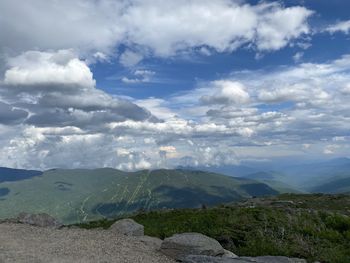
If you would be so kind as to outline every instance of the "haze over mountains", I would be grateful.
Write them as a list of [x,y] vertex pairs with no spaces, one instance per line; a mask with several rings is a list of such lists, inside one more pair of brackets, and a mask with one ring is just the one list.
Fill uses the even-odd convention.
[[213,171],[228,175],[258,180],[273,184],[277,182],[283,186],[297,191],[308,192],[341,193],[350,192],[350,185],[348,182],[348,178],[350,178],[350,159],[343,157],[324,161],[300,162],[294,164],[291,162],[277,163],[250,163],[237,166],[215,167],[202,167],[199,169]]
[[[23,211],[35,213],[44,212],[50,214],[66,223],[73,223],[94,220],[106,217],[110,218],[142,210],[148,210],[176,208],[197,208],[204,205],[211,206],[235,201],[256,196],[268,196],[283,193],[313,193],[317,192],[328,193],[350,193],[350,159],[342,158],[320,163],[310,163],[281,167],[277,170],[271,170],[257,166],[234,166],[229,174],[229,168],[225,166],[227,176],[209,171],[200,171],[192,169],[154,170],[144,170],[133,172],[125,172],[109,168],[93,169],[73,169],[69,170],[61,169],[53,169],[46,171],[23,170],[6,168],[0,168],[0,218],[7,218],[12,217]],[[204,168],[201,170],[218,170],[214,167],[209,168]]]

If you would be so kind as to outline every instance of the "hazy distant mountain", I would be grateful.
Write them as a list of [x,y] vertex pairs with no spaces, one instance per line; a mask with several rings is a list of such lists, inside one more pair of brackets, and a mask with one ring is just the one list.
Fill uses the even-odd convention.
[[301,190],[290,185],[286,183],[285,182],[285,175],[278,172],[271,171],[269,172],[258,172],[246,175],[244,178],[259,181],[264,183],[281,193],[299,193],[303,192]]
[[333,193],[331,194],[340,193],[350,193],[350,171],[348,176],[342,176],[330,179],[326,182],[324,182],[310,189],[311,192],[318,193]]
[[107,217],[112,217],[142,209],[146,210],[168,208],[199,207],[204,204],[209,206],[241,199],[246,197],[278,194],[276,190],[264,183],[249,179],[241,178],[235,178],[214,173],[188,170],[157,170],[151,171],[147,170],[129,173],[106,168],[105,169],[85,170],[81,169],[71,170],[56,169],[47,171],[38,176],[27,177],[24,181],[19,175],[20,180],[14,180],[0,183],[0,218],[11,217],[20,212],[45,212],[67,223],[71,223]]
[[300,165],[286,167],[283,172],[286,174],[286,182],[288,182],[295,186],[307,191],[312,191],[317,186],[328,182],[338,177],[343,177],[350,176],[350,158],[339,158],[337,159],[333,159],[328,161],[311,163]]
[[[337,158],[335,159],[303,163],[299,161],[293,164],[293,162],[269,163],[258,163],[250,162],[249,164],[218,167],[206,167],[201,169],[218,172],[232,176],[246,178],[260,181],[274,188],[281,192],[320,192],[318,191],[329,193],[344,192],[349,186],[345,178],[350,177],[350,158]],[[339,181],[345,185],[338,189],[334,189],[335,185],[339,185]],[[330,190],[326,188],[330,186]]]

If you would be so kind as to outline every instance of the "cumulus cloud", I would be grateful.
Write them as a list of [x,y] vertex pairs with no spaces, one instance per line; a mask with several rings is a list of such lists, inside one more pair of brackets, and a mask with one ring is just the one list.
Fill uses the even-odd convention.
[[163,56],[169,56],[182,49],[205,45],[214,49],[218,52],[231,51],[249,42],[261,51],[277,50],[283,47],[290,41],[309,32],[307,21],[312,12],[303,7],[295,7],[285,8],[277,3],[252,5],[224,0],[216,1],[178,1],[173,3],[159,0],[143,1],[134,1],[133,6],[128,10],[127,23],[138,30],[129,31],[129,39],[134,43],[148,47],[156,54]]
[[257,7],[259,11],[260,15],[259,23],[257,27],[257,48],[260,50],[276,50],[280,49],[288,44],[288,42],[304,34],[309,34],[309,28],[306,22],[306,20],[313,12],[302,7],[292,7],[283,9],[278,5],[274,3],[270,4],[263,4]]
[[9,59],[8,64],[10,68],[5,73],[4,84],[7,85],[16,87],[35,86],[45,86],[47,87],[60,85],[65,86],[81,86],[89,88],[93,88],[95,85],[95,81],[89,68],[83,61],[79,60],[71,50],[62,50],[53,53],[49,52],[28,51],[16,57]]
[[73,52],[69,50],[62,50],[55,52],[49,52],[29,51],[10,59],[8,64],[10,68],[6,71],[3,83],[4,86],[0,89],[0,93],[9,101],[15,101],[31,113],[25,123],[40,126],[56,126],[61,127],[65,126],[90,127],[95,128],[108,122],[117,121],[123,121],[128,119],[139,120],[151,119],[156,120],[148,111],[126,100],[118,98],[113,98],[101,90],[96,88],[92,73],[84,61],[77,58]]

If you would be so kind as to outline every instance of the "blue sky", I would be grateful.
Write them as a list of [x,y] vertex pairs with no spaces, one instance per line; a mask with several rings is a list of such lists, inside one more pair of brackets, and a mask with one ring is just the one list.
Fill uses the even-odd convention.
[[124,170],[184,166],[210,166],[233,165],[246,161],[271,161],[283,158],[298,159],[325,159],[349,155],[350,145],[350,27],[349,2],[345,0],[287,0],[283,1],[207,0],[173,1],[145,0],[55,1],[39,0],[33,1],[5,0],[0,3],[0,31],[2,35],[0,45],[0,166],[45,169],[55,167],[113,167]]

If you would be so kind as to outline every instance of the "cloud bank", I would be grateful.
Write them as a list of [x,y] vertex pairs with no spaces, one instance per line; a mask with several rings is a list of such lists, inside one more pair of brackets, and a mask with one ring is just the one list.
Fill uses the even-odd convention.
[[[2,112],[0,116],[1,124],[8,132],[1,137],[3,146],[0,162],[9,166],[45,168],[58,166],[69,167],[88,167],[107,166],[130,170],[137,169],[163,167],[174,167],[178,165],[214,165],[233,164],[245,159],[257,159],[266,157],[266,152],[275,157],[301,155],[306,153],[314,155],[344,154],[349,150],[350,110],[348,102],[350,98],[349,86],[350,80],[350,56],[346,55],[339,59],[322,64],[306,63],[288,67],[282,67],[273,71],[255,71],[233,72],[227,78],[198,84],[197,88],[164,99],[150,98],[143,100],[128,101],[113,97],[96,88],[90,71],[85,69],[86,76],[76,75],[77,84],[72,78],[66,78],[65,72],[74,72],[73,62],[83,68],[84,62],[76,58],[67,51],[59,51],[55,53],[29,53],[31,58],[43,64],[43,68],[35,67],[30,75],[31,63],[22,63],[20,68],[15,61],[27,61],[28,53],[15,58],[4,76],[9,76],[8,72],[17,72],[6,79],[0,95],[4,101],[0,105]],[[46,69],[51,72],[55,67],[60,73],[54,79],[37,77],[36,72]],[[26,85],[22,84],[23,76],[27,76]],[[61,85],[58,81],[60,75]]]
[[[115,60],[132,72],[132,77],[120,79],[125,83],[151,83],[156,73],[148,69],[134,68],[146,58],[172,59],[194,52],[206,57],[216,53],[231,53],[241,49],[252,50],[258,54],[276,51],[293,44],[311,33],[308,20],[314,12],[302,6],[285,7],[278,2],[251,4],[241,1],[220,0],[214,1],[181,0],[175,1],[145,0],[117,1],[104,0],[94,1],[42,0],[32,1],[6,0],[0,2],[0,31],[4,37],[0,37],[0,162],[1,166],[44,169],[56,167],[111,167],[128,170],[183,166],[222,165],[235,164],[242,160],[268,158],[309,154],[316,155],[341,155],[349,151],[350,109],[350,55],[345,55],[338,59],[323,63],[300,63],[301,55],[295,59],[296,65],[267,70],[235,71],[213,80],[197,81],[195,87],[161,98],[128,99],[109,94],[99,89],[91,69],[94,62],[105,63]],[[329,32],[348,32],[347,21],[327,28]]]

